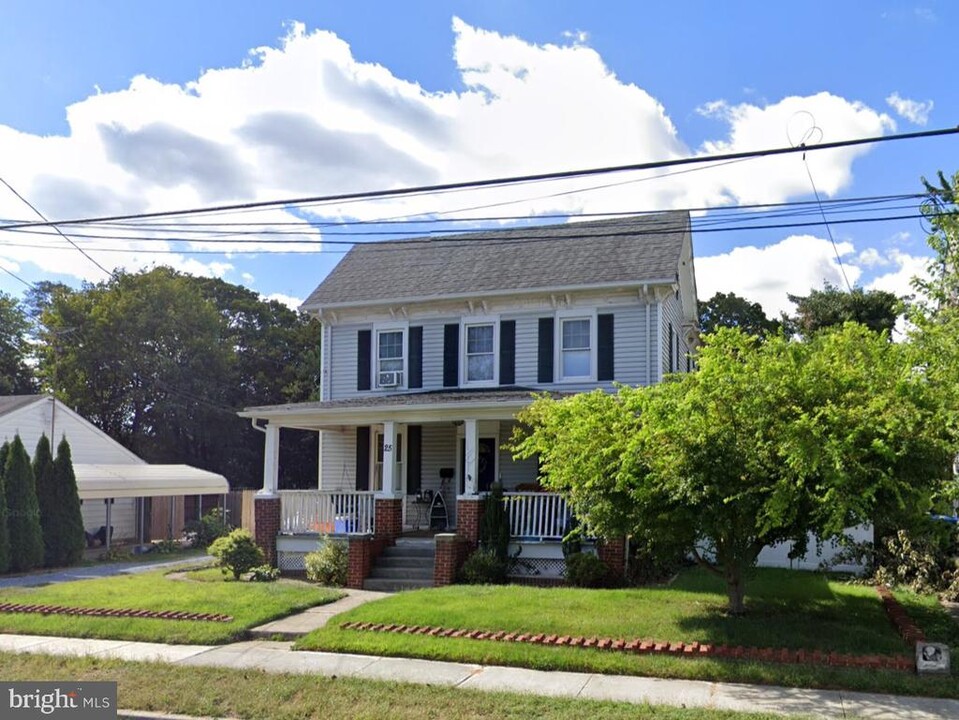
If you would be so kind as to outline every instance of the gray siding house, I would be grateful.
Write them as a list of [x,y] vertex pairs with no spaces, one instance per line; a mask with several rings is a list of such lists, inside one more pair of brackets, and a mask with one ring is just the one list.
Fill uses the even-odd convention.
[[[445,527],[457,527],[459,500],[478,497],[496,481],[515,494],[538,489],[535,461],[517,462],[501,447],[513,431],[514,415],[539,390],[561,395],[601,388],[612,392],[615,383],[647,385],[661,381],[665,373],[688,371],[698,334],[695,279],[689,217],[684,211],[621,218],[355,245],[301,306],[323,323],[320,402],[249,408],[242,413],[267,434],[263,496],[276,496],[278,435],[283,427],[316,430],[321,437],[317,493],[284,493],[280,532],[372,530],[372,524],[390,523],[393,529],[438,526],[427,505],[441,495],[446,512]],[[530,528],[528,518],[516,518],[516,535],[561,536],[563,518],[540,518]],[[395,518],[366,506],[364,495],[395,502]]]

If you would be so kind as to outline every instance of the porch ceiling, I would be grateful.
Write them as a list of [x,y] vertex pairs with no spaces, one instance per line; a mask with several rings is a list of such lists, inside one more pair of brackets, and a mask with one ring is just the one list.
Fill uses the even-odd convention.
[[[481,420],[510,420],[518,410],[531,403],[534,389],[513,387],[484,390],[462,390],[401,393],[368,396],[338,400],[247,408],[238,415],[256,420],[264,419],[273,424],[290,427],[313,428],[374,424],[390,420],[401,423],[419,423],[463,420],[467,418]],[[563,397],[571,393],[548,393],[554,397]]]

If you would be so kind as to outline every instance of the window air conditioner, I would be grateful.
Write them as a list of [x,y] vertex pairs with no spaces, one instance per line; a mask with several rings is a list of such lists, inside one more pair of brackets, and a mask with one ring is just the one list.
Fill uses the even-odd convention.
[[379,372],[378,377],[378,387],[397,387],[400,383],[401,373],[396,371],[385,371],[383,372]]

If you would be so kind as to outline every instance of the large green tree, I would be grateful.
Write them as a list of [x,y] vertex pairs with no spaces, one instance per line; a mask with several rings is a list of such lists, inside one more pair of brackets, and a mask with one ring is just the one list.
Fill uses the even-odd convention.
[[36,391],[36,385],[31,368],[27,361],[30,354],[28,339],[30,324],[25,310],[15,298],[0,292],[0,395],[29,394]]
[[807,337],[825,328],[841,325],[846,322],[860,323],[874,331],[891,333],[902,310],[902,300],[892,293],[880,290],[865,290],[859,286],[846,291],[826,282],[822,290],[813,289],[807,296],[788,295],[789,300],[796,305],[796,314],[784,319],[787,329]]
[[740,328],[749,335],[764,336],[778,332],[781,328],[781,323],[768,317],[759,303],[752,302],[733,293],[716,292],[708,301],[698,301],[698,308],[701,334],[711,333],[721,327]]
[[[40,369],[44,382],[111,436],[150,462],[183,462],[224,474],[235,486],[256,486],[261,479],[263,439],[236,411],[251,405],[293,402],[312,398],[318,366],[319,325],[276,302],[264,302],[254,292],[219,280],[191,277],[163,267],[140,273],[122,273],[102,283],[74,291],[54,285],[31,299],[40,313],[40,335],[44,341]],[[309,433],[305,442],[286,432],[281,456],[283,477],[316,482],[316,433]]]
[[7,528],[9,536],[10,556],[10,569],[14,571],[27,571],[42,565],[44,557],[44,548],[35,483],[29,456],[18,433],[8,448],[4,474],[7,511]]
[[793,540],[796,554],[804,553],[810,531],[825,539],[839,535],[848,526],[871,521],[884,512],[924,513],[946,479],[943,470],[955,435],[943,424],[944,410],[938,387],[916,368],[910,347],[893,343],[860,325],[849,324],[798,343],[779,336],[762,341],[738,330],[722,329],[707,339],[698,359],[699,370],[648,388],[621,387],[615,396],[598,391],[560,400],[541,397],[523,411],[511,446],[518,457],[539,456],[546,486],[567,496],[575,513],[599,536],[636,535],[653,544],[683,550],[726,582],[731,612],[743,612],[747,573],[764,547]]

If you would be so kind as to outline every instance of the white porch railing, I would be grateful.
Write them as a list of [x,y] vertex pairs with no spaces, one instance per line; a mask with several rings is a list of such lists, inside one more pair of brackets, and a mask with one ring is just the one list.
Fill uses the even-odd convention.
[[279,492],[281,503],[281,533],[288,534],[312,533],[329,534],[369,534],[374,533],[375,501],[373,492],[337,492],[306,490],[289,490]]
[[540,540],[561,540],[564,536],[570,514],[566,501],[559,494],[538,492],[506,492],[503,496],[509,518],[511,537],[516,538]]

